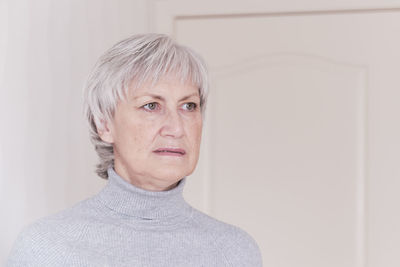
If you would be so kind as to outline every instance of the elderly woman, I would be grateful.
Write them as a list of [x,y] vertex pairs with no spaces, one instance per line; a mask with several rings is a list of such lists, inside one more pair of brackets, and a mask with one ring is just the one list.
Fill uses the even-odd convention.
[[216,220],[193,208],[184,200],[182,193],[186,177],[192,173],[198,161],[204,111],[207,97],[207,75],[205,65],[199,56],[188,48],[177,44],[167,36],[158,34],[144,34],[133,36],[116,44],[99,59],[87,83],[85,94],[85,108],[90,127],[91,137],[100,159],[96,172],[100,177],[108,179],[108,183],[100,193],[67,210],[41,220],[28,227],[19,237],[8,261],[8,266],[218,266],[262,266],[258,246],[250,236],[238,228]]

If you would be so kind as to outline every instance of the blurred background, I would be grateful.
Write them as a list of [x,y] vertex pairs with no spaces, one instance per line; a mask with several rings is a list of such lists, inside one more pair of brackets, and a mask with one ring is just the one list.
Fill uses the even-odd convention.
[[264,266],[345,267],[383,267],[400,266],[400,119],[400,1],[390,0],[323,0],[219,1],[169,0],[0,0],[0,264],[4,262],[16,237],[23,227],[39,218],[64,209],[98,192],[106,182],[93,174],[97,158],[90,142],[82,111],[82,87],[89,72],[98,57],[114,43],[133,34],[147,32],[164,32],[201,53],[210,67],[211,91],[208,102],[200,162],[195,172],[189,179],[185,189],[185,197],[195,207],[223,221],[240,226],[254,237],[262,250]]

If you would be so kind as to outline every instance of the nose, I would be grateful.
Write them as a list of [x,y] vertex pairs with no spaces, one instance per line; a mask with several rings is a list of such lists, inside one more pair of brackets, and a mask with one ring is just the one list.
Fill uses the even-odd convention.
[[178,111],[168,111],[165,117],[165,120],[161,129],[161,136],[167,137],[180,138],[184,135],[184,130],[182,117],[179,115]]

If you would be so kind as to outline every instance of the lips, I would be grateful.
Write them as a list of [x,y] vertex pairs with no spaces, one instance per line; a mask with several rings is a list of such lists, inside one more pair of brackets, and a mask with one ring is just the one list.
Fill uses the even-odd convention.
[[177,148],[159,148],[153,151],[153,152],[158,154],[161,155],[181,156],[182,156],[186,154],[185,150]]

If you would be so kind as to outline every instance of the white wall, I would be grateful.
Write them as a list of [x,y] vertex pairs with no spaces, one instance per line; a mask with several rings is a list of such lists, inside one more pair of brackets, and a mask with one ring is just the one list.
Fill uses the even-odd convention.
[[89,141],[86,126],[82,114],[82,85],[97,57],[115,42],[134,33],[144,32],[147,28],[147,5],[145,0],[16,0],[0,0],[0,219],[0,264],[5,260],[16,236],[23,226],[38,218],[65,208],[99,190],[104,182],[93,173],[96,156]]

